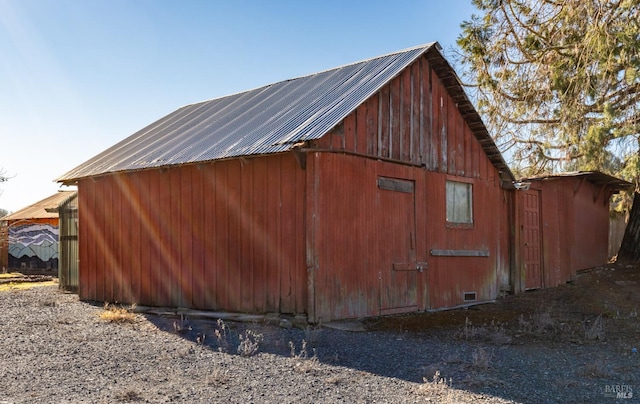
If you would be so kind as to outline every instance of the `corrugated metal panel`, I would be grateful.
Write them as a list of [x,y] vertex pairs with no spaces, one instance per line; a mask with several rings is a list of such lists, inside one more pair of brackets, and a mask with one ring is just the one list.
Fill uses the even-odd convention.
[[12,221],[30,219],[58,218],[58,214],[57,209],[60,203],[66,200],[73,195],[76,191],[61,191],[33,204],[9,215],[1,218],[1,220]]
[[78,208],[77,193],[73,192],[70,196],[60,203],[58,208],[59,216],[59,262],[58,269],[59,287],[64,290],[75,291],[78,289]]
[[277,153],[289,150],[298,142],[319,138],[341,121],[353,110],[398,74],[414,60],[435,45],[428,44],[414,48],[307,76],[273,84],[249,91],[183,107],[154,123],[58,178],[59,182],[72,182],[78,179],[113,172],[206,161],[247,155]]
[[0,269],[6,269],[8,266],[8,227],[6,224],[6,222],[0,221]]

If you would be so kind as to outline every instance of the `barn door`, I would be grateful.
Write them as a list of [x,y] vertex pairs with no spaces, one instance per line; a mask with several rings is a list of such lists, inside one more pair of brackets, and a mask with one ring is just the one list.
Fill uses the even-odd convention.
[[536,289],[542,287],[541,236],[540,195],[538,190],[528,190],[523,192],[523,215],[522,232],[523,250],[522,255],[524,259],[525,285],[525,289]]
[[380,291],[380,311],[381,315],[413,311],[417,310],[417,276],[422,267],[416,261],[416,234],[414,181],[382,177],[378,177],[379,225],[378,234],[384,236],[378,238],[382,244],[378,246]]

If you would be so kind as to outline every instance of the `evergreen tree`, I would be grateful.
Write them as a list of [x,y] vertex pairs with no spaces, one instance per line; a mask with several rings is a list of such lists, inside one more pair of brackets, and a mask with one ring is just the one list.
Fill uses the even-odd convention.
[[[639,146],[640,122],[640,0],[473,0],[481,14],[462,24],[463,32],[458,41],[461,51],[460,57],[470,89],[474,89],[478,108],[491,132],[508,156],[527,174],[561,171],[569,167],[589,170],[596,169],[622,176],[637,183],[640,175]],[[611,156],[615,156],[623,164],[611,164]]]
[[[571,169],[598,170],[620,176],[635,183],[638,191],[640,180],[640,0],[472,0],[481,14],[462,24],[463,32],[457,42],[461,49],[460,60],[465,70],[469,88],[474,89],[478,109],[497,142],[516,165],[516,171],[530,175]],[[619,261],[640,262],[640,194],[636,193],[627,228],[618,256]]]

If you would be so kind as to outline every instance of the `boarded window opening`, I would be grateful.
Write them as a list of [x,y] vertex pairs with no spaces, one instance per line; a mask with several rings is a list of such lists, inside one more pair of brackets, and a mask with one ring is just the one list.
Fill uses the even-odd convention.
[[378,177],[378,186],[380,189],[400,192],[407,193],[414,193],[414,182],[410,180],[405,180],[393,178],[382,177]]
[[453,181],[446,181],[446,221],[450,223],[473,224],[472,184]]

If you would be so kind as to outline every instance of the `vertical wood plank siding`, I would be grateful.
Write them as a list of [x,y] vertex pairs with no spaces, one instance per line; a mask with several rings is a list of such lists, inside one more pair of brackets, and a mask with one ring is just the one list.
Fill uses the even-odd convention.
[[582,179],[573,177],[539,182],[531,185],[542,189],[542,204],[541,211],[543,230],[543,271],[544,287],[553,287],[571,280],[576,274],[577,270],[584,269],[604,264],[608,259],[607,247],[608,243],[609,209],[609,191]]
[[307,297],[306,270],[304,259],[304,212],[300,202],[304,200],[305,175],[292,155],[266,156],[250,160],[229,160],[215,163],[118,174],[92,179],[81,180],[79,184],[80,228],[84,230],[81,236],[79,294],[82,299],[231,311],[292,313],[304,311]]
[[431,68],[426,58],[420,58],[376,94],[361,105],[324,138],[314,142],[314,147],[321,149],[329,149],[392,159],[422,166],[429,171],[436,171],[448,174],[474,178],[486,177],[491,178],[497,174],[472,132],[457,109],[456,104]]
[[[410,307],[409,303],[398,311],[422,310],[457,306],[464,303],[463,292],[476,292],[478,301],[494,299],[498,294],[501,283],[509,283],[510,270],[508,204],[511,195],[500,188],[498,174],[446,90],[425,58],[420,58],[358,108],[327,136],[312,144],[312,148],[348,154],[315,153],[310,166],[314,174],[308,206],[312,220],[311,244],[313,256],[308,261],[315,279],[310,306],[314,319],[343,318],[380,315],[381,299],[402,300],[393,296],[416,292],[417,307]],[[380,190],[375,186],[377,175],[408,179],[415,182],[416,262],[428,262],[428,271],[416,272],[417,282],[415,290],[399,290],[381,289],[380,283],[391,270],[392,263],[384,255],[403,235],[390,233],[390,221],[405,215],[398,206],[379,206]],[[467,181],[473,185],[474,224],[468,228],[446,226],[445,183],[447,179]],[[489,257],[438,257],[429,255],[432,249],[473,250],[489,250]],[[359,158],[362,154],[409,163],[404,165]]]
[[[314,218],[309,225],[313,230],[310,264],[315,277],[312,305],[312,317],[316,320],[384,315],[383,301],[403,302],[394,312],[413,311],[457,306],[464,303],[463,292],[476,292],[478,301],[495,299],[498,295],[501,279],[508,276],[509,266],[507,215],[503,193],[496,181],[481,178],[468,180],[473,184],[474,222],[471,228],[458,228],[446,225],[445,208],[445,180],[454,177],[426,171],[420,168],[369,159],[346,154],[313,152],[314,183],[310,217]],[[401,204],[402,199],[397,199],[397,203],[381,204],[382,193],[392,192],[379,189],[377,180],[380,176],[410,181],[415,185],[412,205]],[[415,281],[407,279],[398,282],[396,288],[380,283],[389,277],[406,276],[393,269],[394,263],[428,262],[428,269],[420,272],[416,269],[410,272]],[[489,257],[437,257],[430,254],[432,249],[461,250],[489,250]],[[407,214],[415,219],[415,234],[410,236],[415,246],[415,257],[411,257],[407,234],[414,231],[406,221]],[[392,251],[406,251],[406,255],[393,256]]]

